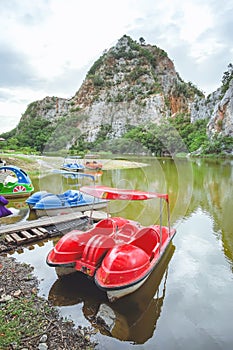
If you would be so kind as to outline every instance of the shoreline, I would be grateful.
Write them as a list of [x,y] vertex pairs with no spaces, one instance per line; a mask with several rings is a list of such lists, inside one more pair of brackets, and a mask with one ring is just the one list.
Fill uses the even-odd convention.
[[30,265],[18,263],[15,258],[9,257],[0,254],[0,326],[1,330],[0,337],[0,349],[20,349],[29,350],[38,349],[61,350],[93,350],[97,344],[92,338],[95,333],[94,328],[78,326],[76,329],[71,320],[64,320],[60,315],[57,309],[48,301],[44,298],[38,296],[38,290],[39,282],[33,273],[33,269]]

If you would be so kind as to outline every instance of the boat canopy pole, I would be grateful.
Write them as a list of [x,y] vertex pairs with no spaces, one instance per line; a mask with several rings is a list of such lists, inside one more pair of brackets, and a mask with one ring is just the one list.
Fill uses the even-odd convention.
[[168,220],[168,224],[169,236],[169,238],[171,234],[170,219],[170,209],[169,202],[167,202],[167,210]]
[[[94,196],[93,204],[91,208],[89,220],[89,225],[91,225],[92,221],[93,212],[94,210],[95,198]],[[96,184],[95,180],[95,178],[93,175],[92,179],[94,184],[94,188]],[[90,176],[92,176],[91,174]]]
[[95,198],[94,196],[93,204],[91,208],[89,220],[89,224],[91,224],[91,222],[93,214],[94,206],[95,202]]
[[159,252],[161,251],[162,241],[162,198],[160,198],[160,239]]
[[110,218],[111,217],[109,209],[109,208],[108,204],[106,209],[107,211],[107,218]]

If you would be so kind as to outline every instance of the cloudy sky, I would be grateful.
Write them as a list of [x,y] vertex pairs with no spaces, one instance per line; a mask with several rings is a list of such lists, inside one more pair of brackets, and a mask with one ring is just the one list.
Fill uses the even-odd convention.
[[221,0],[109,0],[0,0],[0,133],[10,130],[16,126],[29,103],[47,96],[72,97],[81,85],[87,72],[96,59],[106,50],[115,45],[118,40],[125,34],[130,35],[134,41],[143,37],[147,43],[158,46],[166,51],[175,64],[176,70],[186,82],[190,81],[203,91],[206,95],[216,90],[221,84],[222,75],[227,69],[228,64],[233,62],[233,1]]

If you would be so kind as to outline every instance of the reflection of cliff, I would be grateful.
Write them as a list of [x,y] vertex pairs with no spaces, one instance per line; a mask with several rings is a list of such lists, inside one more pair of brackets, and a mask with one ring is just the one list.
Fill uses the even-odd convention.
[[233,200],[232,202],[233,194],[233,162],[228,160],[223,161],[213,160],[202,160],[198,159],[193,161],[194,179],[193,194],[190,209],[193,211],[200,207],[203,211],[208,212],[213,219],[214,223],[214,232],[221,237],[224,253],[231,262],[233,267],[233,244],[232,233],[233,229],[232,226]]
[[231,262],[232,268],[232,273],[233,271],[233,216],[233,202],[232,197],[233,199],[233,194],[231,191],[231,197],[230,199],[227,195],[222,201],[223,208],[221,220],[221,225],[222,241],[223,245],[224,253]]
[[[74,304],[83,303],[83,315],[102,333],[114,337],[121,340],[130,341],[139,344],[143,344],[152,336],[155,329],[157,321],[160,316],[165,295],[166,287],[166,276],[169,262],[176,248],[171,244],[157,267],[142,287],[134,293],[121,299],[114,303],[109,303],[105,294],[98,289],[93,282],[89,280],[84,276],[77,273],[57,280],[52,287],[49,294],[49,299],[54,305],[61,306],[76,305]],[[163,286],[160,284],[163,279]]]

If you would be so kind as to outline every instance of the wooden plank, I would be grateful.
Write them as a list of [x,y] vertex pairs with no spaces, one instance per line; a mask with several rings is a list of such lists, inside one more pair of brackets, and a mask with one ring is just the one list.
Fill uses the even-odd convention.
[[13,243],[16,241],[10,236],[12,235],[6,235],[5,238],[6,242],[9,243]]
[[40,237],[46,236],[44,235],[46,234],[40,231],[36,228],[32,228],[31,231],[34,233],[36,233],[34,234]]
[[30,240],[35,238],[35,235],[33,235],[27,231],[23,230],[25,231],[21,231],[21,234],[26,238]]
[[11,233],[11,235],[17,243],[20,243],[26,240],[26,238],[24,238],[20,237],[17,233]]
[[43,227],[38,227],[37,229],[43,233],[46,234],[48,233],[47,229],[46,229]]

